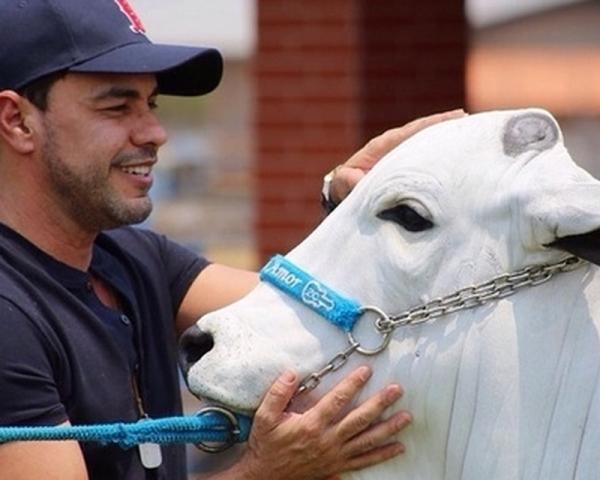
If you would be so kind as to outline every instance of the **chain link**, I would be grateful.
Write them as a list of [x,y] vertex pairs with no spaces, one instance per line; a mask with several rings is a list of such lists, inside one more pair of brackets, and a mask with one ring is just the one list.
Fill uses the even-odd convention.
[[[412,308],[407,311],[395,316],[388,316],[382,313],[374,324],[379,333],[383,335],[389,335],[396,329],[400,327],[418,325],[458,311],[474,308],[499,299],[515,294],[522,288],[539,285],[551,279],[555,274],[575,270],[587,262],[575,256],[571,256],[562,261],[552,264],[526,267],[511,273],[504,273],[481,284],[468,286],[448,295],[434,299],[425,304]],[[362,353],[361,345],[350,336],[350,346],[345,350],[337,354],[320,370],[309,375],[302,380],[294,396],[295,397],[318,386],[325,375],[341,368],[354,352]],[[377,311],[375,307],[364,307]]]
[[307,391],[313,390],[320,384],[322,377],[329,373],[337,370],[344,366],[351,354],[355,352],[360,345],[357,343],[353,343],[345,350],[334,356],[322,369],[317,372],[312,373],[303,379],[293,397],[295,397]]
[[411,309],[399,315],[389,317],[388,321],[383,320],[375,325],[381,331],[390,331],[402,326],[415,325],[421,324],[451,313],[480,306],[492,301],[512,295],[522,288],[539,285],[548,281],[556,274],[573,270],[586,263],[577,257],[572,256],[555,264],[526,267],[515,272],[502,274],[486,282],[477,285],[469,286],[449,295],[435,299],[425,304]]

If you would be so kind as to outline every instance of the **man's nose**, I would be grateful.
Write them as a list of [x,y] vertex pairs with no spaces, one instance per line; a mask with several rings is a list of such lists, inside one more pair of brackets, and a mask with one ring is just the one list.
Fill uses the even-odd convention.
[[154,111],[149,111],[141,115],[137,124],[131,133],[131,141],[136,145],[152,145],[159,147],[163,145],[167,142],[168,138],[167,132],[156,115]]
[[197,325],[193,325],[186,330],[181,336],[179,342],[179,364],[186,376],[191,367],[204,355],[212,349],[214,345],[213,336],[201,330]]

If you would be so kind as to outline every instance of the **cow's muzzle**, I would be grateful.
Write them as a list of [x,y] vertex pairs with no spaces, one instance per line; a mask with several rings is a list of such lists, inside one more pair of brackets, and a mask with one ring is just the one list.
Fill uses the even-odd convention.
[[212,335],[201,330],[197,325],[193,325],[186,330],[181,336],[179,342],[179,353],[178,357],[180,366],[187,378],[187,374],[191,367],[213,348],[214,342]]

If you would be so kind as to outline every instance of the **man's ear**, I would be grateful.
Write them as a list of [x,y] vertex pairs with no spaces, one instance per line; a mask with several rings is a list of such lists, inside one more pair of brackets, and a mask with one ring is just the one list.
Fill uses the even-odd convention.
[[10,90],[0,91],[0,137],[5,144],[20,154],[26,154],[30,153],[35,149],[34,134],[36,120],[35,119],[35,109],[29,102],[15,92]]

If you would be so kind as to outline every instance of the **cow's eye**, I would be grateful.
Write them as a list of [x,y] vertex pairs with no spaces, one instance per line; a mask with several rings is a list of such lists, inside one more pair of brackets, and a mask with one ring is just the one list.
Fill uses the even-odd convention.
[[407,230],[413,232],[417,232],[429,229],[434,226],[433,222],[420,215],[416,210],[405,204],[400,204],[385,210],[376,215],[381,219],[393,221]]

